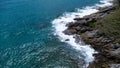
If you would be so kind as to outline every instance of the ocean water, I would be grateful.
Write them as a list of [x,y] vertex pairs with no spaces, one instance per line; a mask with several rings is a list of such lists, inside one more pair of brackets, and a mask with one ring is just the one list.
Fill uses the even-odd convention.
[[[86,6],[95,6],[93,5],[102,6],[109,5],[111,4],[106,1],[94,0],[0,0],[0,68],[78,68],[78,67],[82,68],[86,65],[87,61],[89,62],[93,60],[92,54],[94,50],[88,46],[88,47],[81,46],[77,44],[76,45],[73,38],[72,40],[73,36],[62,35],[62,31],[67,28],[65,26],[66,22],[71,22],[73,18],[77,16],[77,15],[81,17],[85,15],[88,15],[92,13],[97,12],[98,11],[94,9],[89,7],[86,8]],[[65,41],[65,39],[69,39],[71,40],[69,41]],[[86,11],[84,11],[88,9],[90,10]],[[78,43],[81,44],[82,46],[82,43]],[[82,9],[84,10],[79,10]],[[62,23],[64,24],[59,24]]]

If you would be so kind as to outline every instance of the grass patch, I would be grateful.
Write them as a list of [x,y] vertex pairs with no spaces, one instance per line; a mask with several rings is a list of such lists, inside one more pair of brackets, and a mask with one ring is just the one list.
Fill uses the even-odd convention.
[[[117,40],[118,39],[120,39],[120,7],[117,6],[117,9],[109,15],[103,19],[99,20],[97,23],[96,27],[100,30],[101,34],[105,34],[105,36],[111,37]],[[119,42],[120,42],[120,41],[119,40]]]
[[95,23],[91,23],[90,22],[89,27],[94,28],[96,27],[96,24]]
[[118,43],[120,44],[120,39],[118,39],[117,42]]

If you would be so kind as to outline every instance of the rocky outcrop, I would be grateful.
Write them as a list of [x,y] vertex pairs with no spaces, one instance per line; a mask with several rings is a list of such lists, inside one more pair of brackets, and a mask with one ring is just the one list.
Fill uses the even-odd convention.
[[112,51],[110,51],[110,55],[112,56],[120,59],[120,48],[118,48]]
[[[115,63],[120,63],[120,44],[116,43],[115,39],[107,37],[101,34],[97,28],[95,28],[94,24],[98,25],[97,24],[99,23],[96,23],[98,20],[105,17],[116,9],[115,6],[108,6],[110,7],[101,8],[99,12],[86,16],[82,18],[77,18],[73,19],[76,21],[74,22],[70,22],[70,23],[66,25],[69,28],[65,30],[64,33],[70,35],[75,34],[80,35],[81,39],[88,44],[92,44],[91,45],[95,50],[99,52],[98,54],[94,54],[96,60],[91,64],[90,63],[90,67],[88,68],[98,68],[93,66],[99,66],[99,65],[104,68],[109,68],[110,66],[110,64]],[[106,66],[107,65],[109,66]]]

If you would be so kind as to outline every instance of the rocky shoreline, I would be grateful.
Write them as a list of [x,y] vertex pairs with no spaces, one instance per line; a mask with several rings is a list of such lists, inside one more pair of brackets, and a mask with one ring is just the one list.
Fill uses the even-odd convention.
[[[75,34],[79,35],[82,40],[87,44],[91,44],[91,48],[92,47],[97,51],[99,52],[96,54],[94,54],[95,60],[94,62],[90,63],[88,68],[111,68],[111,67],[115,68],[112,64],[117,64],[115,65],[114,65],[115,67],[118,64],[120,64],[120,44],[116,42],[115,38],[111,38],[106,36],[103,35],[105,34],[101,34],[99,30],[99,29],[96,28],[95,25],[99,25],[101,24],[96,22],[106,17],[113,12],[114,12],[115,9],[116,11],[116,5],[111,5],[113,6],[110,6],[102,8],[99,9],[99,12],[86,16],[82,18],[77,18],[73,19],[75,20],[75,22],[71,22],[65,26],[69,27],[64,31],[62,32],[68,35],[72,35]],[[77,37],[76,40],[78,39]]]

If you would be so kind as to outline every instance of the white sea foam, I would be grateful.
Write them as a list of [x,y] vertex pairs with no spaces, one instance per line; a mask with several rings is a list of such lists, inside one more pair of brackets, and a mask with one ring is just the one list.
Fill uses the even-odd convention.
[[[59,39],[63,42],[65,42],[69,44],[74,48],[77,50],[79,50],[85,57],[85,61],[88,63],[93,61],[94,59],[94,57],[92,56],[95,52],[96,51],[89,46],[91,45],[84,45],[80,42],[79,44],[75,42],[75,38],[73,37],[76,35],[66,35],[62,32],[66,29],[67,29],[66,24],[68,24],[70,22],[74,22],[74,20],[73,19],[78,17],[82,17],[87,15],[91,15],[90,14],[98,12],[99,11],[95,8],[101,7],[110,6],[112,5],[111,1],[113,0],[101,0],[100,3],[101,4],[97,4],[93,6],[88,6],[82,9],[79,9],[75,12],[67,12],[65,13],[61,16],[53,20],[52,23],[55,30],[55,35],[57,35]],[[69,41],[64,41],[67,39],[69,39]]]

